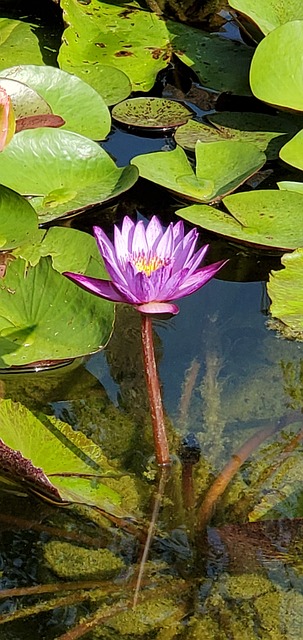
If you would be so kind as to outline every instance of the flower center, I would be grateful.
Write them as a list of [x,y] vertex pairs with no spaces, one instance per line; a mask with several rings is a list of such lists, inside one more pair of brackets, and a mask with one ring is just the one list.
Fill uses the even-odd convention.
[[138,272],[143,272],[149,277],[153,272],[162,267],[167,267],[171,262],[170,258],[162,258],[156,255],[149,254],[145,255],[143,251],[141,253],[130,255],[130,260]]

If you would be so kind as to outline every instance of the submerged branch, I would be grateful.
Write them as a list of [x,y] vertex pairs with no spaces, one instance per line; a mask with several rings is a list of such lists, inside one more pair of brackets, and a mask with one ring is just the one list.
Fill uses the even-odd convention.
[[156,493],[154,497],[154,502],[152,515],[148,530],[148,532],[143,551],[142,557],[140,563],[134,595],[133,604],[134,609],[137,604],[140,588],[141,587],[144,570],[145,565],[147,560],[150,548],[154,535],[155,528],[161,504],[163,496],[166,483],[168,478],[169,468],[167,467],[163,467],[160,471],[160,475],[159,484]]
[[222,495],[228,485],[241,466],[256,448],[266,439],[282,428],[296,419],[302,416],[301,412],[294,412],[284,416],[276,422],[269,423],[267,426],[259,431],[246,441],[232,457],[219,474],[206,494],[198,510],[197,517],[196,530],[197,534],[202,533],[206,527],[214,512],[218,500]]
[[189,407],[193,392],[196,382],[198,373],[200,368],[199,362],[194,358],[191,363],[189,368],[185,371],[185,378],[182,387],[182,393],[179,406],[179,416],[178,423],[181,428],[185,426],[188,420]]
[[36,585],[28,587],[18,587],[6,589],[0,591],[0,599],[4,599],[13,597],[17,597],[39,595],[49,593],[57,593],[69,591],[81,590],[104,589],[106,593],[110,592],[117,591],[117,587],[115,585],[111,585],[107,582],[95,580],[90,580],[92,581],[62,582],[52,583],[48,584]]

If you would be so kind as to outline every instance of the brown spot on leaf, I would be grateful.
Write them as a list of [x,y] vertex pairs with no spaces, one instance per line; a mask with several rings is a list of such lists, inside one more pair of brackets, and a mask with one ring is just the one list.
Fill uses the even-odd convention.
[[39,114],[41,115],[28,116],[20,118],[16,121],[16,133],[26,129],[33,129],[41,127],[48,127],[57,128],[62,126],[65,124],[65,120],[60,116],[52,114]]
[[151,53],[153,59],[157,60],[161,57],[162,51],[162,50],[158,48],[159,49],[155,48],[157,49],[153,49]]
[[1,278],[5,277],[8,264],[15,259],[13,255],[8,252],[4,252],[6,251],[0,253],[0,278]]
[[122,18],[128,18],[129,16],[130,15],[136,11],[138,11],[135,9],[126,9],[117,15]]
[[115,53],[116,58],[117,57],[122,57],[133,56],[133,53],[129,51],[124,51],[122,50]]
[[101,42],[99,43],[98,41],[96,44],[95,42],[95,46],[99,47],[100,48],[104,48],[107,46],[103,43]]

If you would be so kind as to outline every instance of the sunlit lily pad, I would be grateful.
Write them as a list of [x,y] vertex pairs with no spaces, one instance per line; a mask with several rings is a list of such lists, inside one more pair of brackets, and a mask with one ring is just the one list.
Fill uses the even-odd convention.
[[5,18],[0,18],[0,70],[10,65],[35,64],[39,65],[43,64],[43,58],[39,43],[39,39],[34,32],[32,23]]
[[287,181],[281,181],[277,183],[277,186],[282,190],[293,191],[298,192],[303,194],[303,183],[301,182]]
[[[95,352],[103,348],[109,339],[113,323],[114,305],[79,288],[52,268],[51,258],[41,258],[38,264],[34,267],[25,264],[23,258],[17,258],[8,264],[5,277],[1,280],[0,303],[0,367],[5,368],[14,365],[22,365],[43,360],[63,360]],[[92,270],[104,275],[101,264],[94,261],[89,264],[90,275],[97,275]]]
[[303,111],[303,78],[302,69],[303,47],[303,20],[296,20],[282,25],[273,31],[261,41],[256,50],[253,57],[250,72],[250,81],[252,90],[257,98],[271,104],[289,108],[293,110]]
[[303,270],[303,248],[299,248],[292,253],[282,256],[282,263],[285,268],[279,271],[273,271],[270,277],[267,287],[269,296],[271,300],[270,311],[273,317],[280,320],[288,329],[287,336],[303,339],[303,299],[302,292]]
[[283,250],[292,250],[303,244],[303,220],[302,215],[303,195],[294,192],[274,190],[259,190],[229,195],[222,200],[229,213],[204,205],[195,205],[178,210],[176,214],[192,223],[231,239],[260,248]]
[[17,193],[1,185],[0,186],[0,251],[12,249],[23,244],[36,240],[39,234],[38,227],[38,220],[37,215],[31,204]]
[[122,71],[130,78],[133,90],[148,91],[153,87],[158,72],[166,67],[171,56],[169,45],[169,38],[165,21],[155,14],[142,9],[138,3],[130,1],[126,5],[124,0],[117,0],[113,3],[92,0],[88,3],[81,3],[76,0],[61,0],[61,7],[63,11],[64,20],[67,25],[59,55],[59,63],[62,68],[71,68],[75,65],[85,67],[97,63],[116,67]]
[[210,143],[205,143],[198,141],[195,148],[196,156],[196,174],[194,171],[184,151],[179,147],[169,152],[158,152],[136,156],[130,163],[137,165],[141,177],[143,177],[169,189],[174,192],[197,202],[209,202],[219,199],[236,188],[261,167],[265,161],[265,155],[253,144],[236,141],[225,141]]
[[73,214],[93,205],[107,201],[128,189],[136,182],[138,173],[135,167],[118,168],[108,154],[96,142],[72,132],[55,129],[44,128],[19,132],[0,155],[0,171],[2,183],[25,195],[32,196],[31,203],[37,212],[41,223],[63,216]]
[[253,22],[257,24],[261,31],[266,35],[284,23],[299,19],[303,20],[303,6],[301,0],[262,0],[262,2],[259,0],[229,0],[229,4],[232,8],[249,17]]
[[44,497],[56,505],[63,501],[88,504],[113,513],[118,512],[122,497],[106,484],[106,475],[116,476],[116,470],[111,467],[99,447],[80,432],[76,432],[67,424],[50,416],[36,416],[19,403],[14,403],[10,400],[0,400],[0,436],[2,443],[0,454],[1,475],[21,484],[26,489]]
[[198,76],[201,85],[219,92],[226,91],[242,95],[251,95],[248,79],[249,67],[253,53],[253,49],[238,41],[233,41],[216,34],[210,34],[177,22],[167,21],[167,25],[173,50],[183,63],[189,66]]
[[102,97],[105,102],[108,106],[113,105],[123,100],[129,96],[132,90],[131,82],[128,76],[122,71],[114,66],[104,65],[99,63],[91,64],[84,60],[82,65],[71,64],[68,60],[63,58],[61,66],[62,70],[73,73],[95,89]]
[[111,123],[109,111],[102,97],[89,85],[79,78],[54,67],[34,65],[20,65],[1,70],[1,76],[16,80],[29,86],[41,95],[51,107],[53,113],[61,116],[65,122],[64,128],[96,140],[104,139],[110,130]]
[[73,228],[65,227],[54,227],[47,229],[39,229],[40,236],[39,241],[24,244],[13,251],[13,255],[17,257],[21,257],[32,266],[36,266],[41,257],[51,256],[53,268],[61,273],[65,271],[69,271],[79,273],[86,273],[92,261],[100,265],[100,254],[94,237],[89,234]]
[[212,142],[224,140],[238,140],[254,143],[261,151],[265,151],[268,159],[273,159],[278,156],[279,150],[286,140],[298,130],[298,125],[285,117],[267,115],[263,114],[234,112],[224,112],[212,115],[207,118],[210,124],[190,120],[184,125],[178,128],[175,134],[176,142],[186,150],[193,151],[197,140],[204,142]]
[[280,156],[282,160],[286,162],[299,169],[303,170],[303,129],[288,142],[283,146],[280,152]]
[[2,77],[0,71],[0,87],[4,88],[11,99],[16,119],[31,115],[48,114],[53,113],[48,103],[34,90],[23,83],[8,78]]
[[116,120],[124,125],[135,127],[151,129],[162,129],[164,130],[182,125],[193,116],[193,112],[179,102],[167,99],[153,97],[149,98],[139,97],[123,101],[114,107],[112,111],[112,117]]

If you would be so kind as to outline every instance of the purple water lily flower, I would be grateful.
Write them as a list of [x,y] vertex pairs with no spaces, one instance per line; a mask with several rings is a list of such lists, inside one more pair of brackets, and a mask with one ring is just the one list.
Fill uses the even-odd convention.
[[131,304],[142,314],[152,314],[165,313],[176,314],[180,309],[170,301],[179,299],[194,292],[203,286],[216,274],[226,261],[221,261],[204,267],[198,268],[208,249],[208,244],[194,252],[199,233],[194,228],[185,236],[183,222],[171,223],[164,231],[157,217],[153,216],[146,228],[142,220],[135,224],[127,215],[123,221],[121,231],[115,224],[113,244],[100,227],[93,227],[96,240],[111,280],[103,280],[65,271],[64,275],[92,293],[111,301]]

